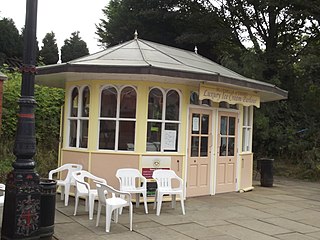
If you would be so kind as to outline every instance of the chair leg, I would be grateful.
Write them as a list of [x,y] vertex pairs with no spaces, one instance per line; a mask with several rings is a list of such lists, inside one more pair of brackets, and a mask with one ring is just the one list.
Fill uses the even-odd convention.
[[95,197],[91,195],[89,195],[89,219],[92,220],[93,218],[94,207]]
[[163,194],[162,193],[158,193],[157,207],[157,211],[156,215],[159,216],[160,214],[162,204]]
[[96,223],[96,227],[98,227],[100,219],[101,209],[102,206],[100,202],[99,201],[98,207],[97,216]]
[[69,197],[70,189],[70,185],[67,184],[64,188],[64,194],[65,206],[68,206]]
[[140,194],[138,193],[136,193],[136,207],[139,207],[140,199]]
[[155,197],[153,209],[156,209],[157,201],[157,197],[158,193],[157,195],[158,191],[156,189],[155,196]]
[[112,207],[108,205],[106,205],[106,232],[110,232],[111,219],[112,215]]
[[64,200],[65,188],[65,187],[60,185],[61,196],[61,200]]
[[85,211],[88,212],[89,210],[89,198],[87,195],[85,198]]
[[148,210],[147,199],[146,192],[143,193],[144,205],[145,209],[145,213],[148,214]]
[[117,223],[118,223],[118,217],[119,213],[118,215],[119,211],[118,212],[119,209],[118,208],[113,210],[114,214],[114,222]]
[[[121,206],[119,213],[119,215],[121,215],[123,210],[123,208]],[[120,195],[120,197],[124,199],[124,195]]]
[[79,198],[76,194],[75,199],[75,203],[74,216],[76,216],[77,212],[78,205],[79,199]]
[[130,225],[130,231],[132,231],[132,227],[133,215],[133,207],[131,202],[130,201],[129,207],[129,211]]
[[176,206],[176,194],[173,194],[171,195],[172,199],[172,208],[175,208]]
[[180,194],[181,206],[183,215],[185,215],[185,208],[184,204],[183,193]]

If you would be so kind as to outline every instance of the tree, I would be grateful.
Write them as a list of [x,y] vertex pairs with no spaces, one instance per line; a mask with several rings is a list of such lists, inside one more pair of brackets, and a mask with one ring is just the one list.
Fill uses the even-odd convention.
[[79,35],[80,32],[78,31],[72,33],[70,39],[66,39],[64,42],[64,44],[61,48],[61,61],[63,62],[67,62],[74,59],[84,56],[89,54],[89,50],[88,50],[86,42],[81,39]]
[[44,64],[47,65],[51,64],[55,64],[57,63],[59,59],[59,55],[58,48],[55,37],[55,35],[52,31],[51,33],[47,33],[42,41],[43,45],[40,51],[40,57]]
[[13,20],[9,18],[4,18],[0,20],[0,65],[2,65],[6,58],[16,57],[21,59],[22,58],[23,50],[23,39],[20,35],[18,29],[17,29]]
[[111,0],[103,11],[105,18],[96,26],[97,30],[98,40],[101,45],[106,47],[115,45],[128,40],[133,39],[133,33],[137,30],[141,38],[152,41],[189,50],[193,50],[197,46],[201,54],[214,60],[218,60],[219,56],[223,55],[225,50],[230,48],[234,48],[236,39],[232,35],[231,30],[218,15],[216,9],[211,8],[204,4],[204,1],[192,0],[173,0],[165,1],[143,0]]

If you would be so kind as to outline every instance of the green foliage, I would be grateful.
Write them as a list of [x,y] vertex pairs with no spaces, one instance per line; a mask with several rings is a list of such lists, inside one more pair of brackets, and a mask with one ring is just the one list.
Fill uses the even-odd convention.
[[64,42],[64,44],[61,48],[61,61],[63,62],[67,62],[71,60],[85,56],[89,54],[89,50],[88,50],[86,42],[85,42],[80,38],[79,33],[81,32],[77,31],[72,33],[70,39],[66,39]]
[[9,18],[2,18],[4,19],[0,19],[0,66],[4,63],[5,59],[9,57],[16,57],[20,58],[22,57],[23,47],[22,48],[23,39],[20,35],[18,29],[17,29],[13,20]]
[[[60,113],[64,98],[64,92],[62,89],[58,89],[35,85],[35,98],[37,102],[37,106],[35,111],[36,121],[36,131],[37,151],[34,158],[37,164],[37,170],[40,175],[44,177],[47,176],[48,170],[57,165],[60,124]],[[11,163],[15,158],[12,153],[13,145],[15,137],[17,120],[17,115],[19,108],[17,101],[19,99],[21,86],[21,74],[18,72],[6,72],[5,70],[1,70],[9,78],[4,83],[3,106],[3,112],[2,129],[0,133],[0,157],[1,161],[0,168],[0,177],[4,176],[10,168]]]
[[205,1],[189,0],[173,0],[165,1],[143,0],[111,0],[109,4],[103,11],[105,17],[97,26],[97,34],[99,37],[98,41],[104,46],[111,46],[133,39],[133,33],[137,30],[140,38],[184,49],[192,50],[197,46],[200,54],[212,59],[217,60],[230,48],[236,48],[237,44],[230,29],[220,17],[215,9],[202,3]]
[[51,33],[47,33],[42,42],[43,42],[43,46],[41,49],[40,53],[40,57],[45,65],[54,64],[56,64],[59,60],[59,54],[58,47],[56,42],[55,35],[52,31]]

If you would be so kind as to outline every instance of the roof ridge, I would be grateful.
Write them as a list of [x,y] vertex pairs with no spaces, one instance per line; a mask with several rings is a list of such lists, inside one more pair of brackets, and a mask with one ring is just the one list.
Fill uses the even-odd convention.
[[[80,60],[84,58],[86,58],[90,56],[91,58],[89,59],[84,59],[83,62],[91,61],[92,59],[92,56],[97,54],[100,53],[104,52],[104,51],[112,49],[113,50],[111,51],[110,51],[107,53],[103,54],[95,59],[100,59],[105,56],[117,50],[122,47],[127,45],[134,41],[135,40],[131,40],[123,43],[120,43],[116,45],[109,48],[107,48],[105,49],[92,54],[87,55],[73,60],[69,61],[69,63],[75,62]],[[115,48],[113,49],[111,48]]]
[[152,66],[146,59],[141,48],[139,43],[139,39],[137,38],[133,39],[137,42],[138,48],[142,57],[144,62],[145,62],[150,66]]
[[[151,46],[151,45],[146,43],[146,42],[150,42],[152,41],[148,41],[140,39],[143,42],[150,47],[151,47],[160,52],[169,57],[186,66],[196,69],[208,71],[216,74],[220,74],[215,71],[213,71],[206,69],[194,66],[181,61],[177,59],[172,56],[167,54],[160,50],[156,48]],[[155,44],[162,45],[162,46],[172,48],[181,51],[181,50],[186,52],[187,53],[191,55],[195,55],[210,61],[210,60],[200,55],[188,50],[176,48],[176,47],[164,45],[159,43],[155,43]],[[153,43],[155,42],[151,42]]]

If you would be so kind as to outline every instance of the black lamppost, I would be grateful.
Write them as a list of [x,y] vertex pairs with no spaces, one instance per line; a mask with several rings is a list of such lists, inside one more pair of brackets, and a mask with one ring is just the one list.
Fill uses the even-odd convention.
[[35,69],[36,57],[36,38],[37,10],[38,0],[27,0],[26,9],[26,15],[24,44],[23,65],[21,69],[22,73],[22,77],[21,96],[19,100],[19,111],[14,153],[16,160],[13,164],[13,169],[7,176],[2,228],[1,233],[1,239],[39,239],[40,217],[40,208],[41,196],[40,179],[35,170],[35,164],[33,157],[36,151],[35,124],[34,111],[36,104],[34,97],[34,83],[36,68]]

